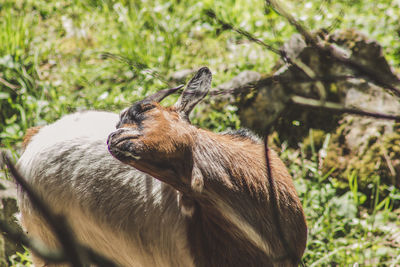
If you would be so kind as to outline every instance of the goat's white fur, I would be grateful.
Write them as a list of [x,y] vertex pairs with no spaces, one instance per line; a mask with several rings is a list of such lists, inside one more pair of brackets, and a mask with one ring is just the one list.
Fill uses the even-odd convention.
[[[113,113],[89,111],[65,116],[53,124],[43,127],[31,140],[18,163],[18,167],[22,174],[50,206],[53,211],[65,215],[80,241],[115,261],[123,266],[194,266],[187,244],[185,222],[177,204],[176,191],[169,186],[113,158],[108,151],[106,143],[107,137],[114,130],[119,116]],[[38,238],[51,247],[55,247],[57,243],[43,219],[35,211],[24,192],[19,192],[19,205],[21,210],[23,226],[30,236]],[[46,264],[34,257],[35,266],[42,266]]]

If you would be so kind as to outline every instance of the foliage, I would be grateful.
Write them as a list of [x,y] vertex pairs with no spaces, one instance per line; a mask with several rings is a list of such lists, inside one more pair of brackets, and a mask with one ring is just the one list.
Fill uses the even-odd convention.
[[18,252],[14,255],[10,257],[9,262],[10,260],[10,265],[14,267],[27,267],[32,266],[32,265],[29,252],[26,250],[22,253]]
[[[358,191],[358,178],[355,172],[348,178],[350,191],[342,193],[340,186],[331,175],[333,169],[325,174],[322,170],[330,136],[326,136],[323,147],[317,151],[312,140],[313,132],[310,133],[312,156],[307,158],[303,145],[297,154],[289,150],[283,150],[281,157],[290,163],[290,169],[295,179],[295,183],[306,214],[309,228],[309,239],[306,252],[304,256],[304,260],[308,266],[346,266],[358,263],[363,266],[396,266],[399,262],[398,253],[399,240],[395,240],[399,227],[398,217],[399,211],[393,212],[393,203],[400,198],[400,190],[392,187],[390,195],[384,199],[379,199],[379,180],[377,179],[373,185],[375,194],[369,200],[365,194]],[[366,204],[370,207],[365,209]]]
[[[84,109],[100,109],[117,111],[151,92],[173,84],[168,78],[173,72],[183,69],[195,69],[206,64],[214,71],[214,86],[224,82],[243,70],[254,70],[266,73],[270,72],[278,57],[265,49],[216,24],[202,12],[209,7],[225,20],[253,34],[264,41],[278,47],[296,31],[286,21],[273,11],[265,8],[264,1],[255,0],[193,1],[166,0],[144,1],[107,0],[63,1],[27,0],[4,0],[0,5],[0,147],[9,149],[17,153],[24,133],[27,128],[53,121],[65,114]],[[379,175],[371,185],[375,191],[374,198],[370,199],[356,188],[360,173],[349,173],[350,191],[344,192],[338,186],[330,172],[323,173],[323,157],[330,139],[324,136],[317,150],[313,144],[307,144],[312,152],[286,149],[282,140],[282,156],[290,167],[306,212],[310,229],[308,248],[304,259],[307,265],[348,265],[356,263],[363,265],[396,265],[400,263],[396,247],[399,243],[390,239],[393,230],[400,227],[394,219],[400,215],[392,209],[392,202],[400,198],[399,190],[391,187],[389,197],[379,200]],[[394,68],[399,70],[400,62],[399,22],[400,2],[387,0],[371,1],[339,1],[311,0],[307,1],[285,1],[291,13],[312,29],[325,28],[329,30],[354,27],[360,29],[383,45]],[[208,114],[207,119],[193,119],[194,123],[218,131],[239,127],[240,123],[232,107],[227,107],[226,112],[218,113],[211,110],[197,110]],[[16,255],[10,260],[14,266],[27,265],[28,257],[26,253]]]

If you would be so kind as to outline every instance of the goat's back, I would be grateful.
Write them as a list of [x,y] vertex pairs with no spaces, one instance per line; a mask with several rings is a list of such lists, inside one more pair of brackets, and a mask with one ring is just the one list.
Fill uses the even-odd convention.
[[[118,116],[112,113],[89,111],[66,116],[52,124],[41,128],[37,134],[32,137],[18,163],[18,168],[33,187],[51,207],[54,212],[65,215],[80,241],[125,266],[189,266],[193,264],[187,248],[185,223],[179,212],[175,192],[172,188],[145,174],[112,158],[107,149],[106,140],[109,133],[113,131],[118,120]],[[19,192],[19,203],[22,215],[23,226],[31,236],[38,238],[50,246],[56,246],[56,242],[44,221],[35,211],[24,193]]]

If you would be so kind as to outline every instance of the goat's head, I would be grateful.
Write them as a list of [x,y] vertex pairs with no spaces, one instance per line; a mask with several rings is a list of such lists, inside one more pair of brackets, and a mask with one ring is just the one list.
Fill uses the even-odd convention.
[[135,103],[121,113],[120,118],[116,131],[110,134],[108,141],[109,150],[114,157],[171,185],[178,189],[184,190],[189,183],[198,187],[202,187],[202,181],[192,181],[192,171],[191,148],[193,144],[193,134],[197,129],[189,123],[189,114],[198,102],[204,98],[210,89],[212,76],[210,70],[206,67],[202,67],[189,82],[175,105],[171,107],[162,107],[159,103],[162,99],[180,88],[166,89],[158,92],[142,100]]

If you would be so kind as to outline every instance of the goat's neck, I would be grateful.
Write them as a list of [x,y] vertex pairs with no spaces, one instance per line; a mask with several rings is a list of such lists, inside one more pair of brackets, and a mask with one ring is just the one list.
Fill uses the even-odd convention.
[[[270,256],[280,245],[272,233],[273,225],[268,217],[269,210],[268,199],[268,189],[266,177],[264,153],[262,145],[243,138],[238,138],[227,135],[219,135],[201,130],[199,130],[193,151],[193,168],[197,168],[204,180],[204,187],[202,192],[194,194],[193,197],[196,207],[189,229],[193,235],[192,245],[197,252],[202,251],[204,254],[202,259],[207,259],[207,255],[220,255],[214,258],[210,257],[210,262],[204,263],[213,266],[253,266],[252,257],[259,262],[261,257],[266,260],[265,264],[270,263]],[[268,235],[268,242],[264,239]]]
[[193,151],[193,168],[197,168],[203,177],[206,191],[224,190],[236,192],[244,192],[248,195],[255,197],[268,198],[267,176],[266,172],[264,150],[262,144],[246,138],[227,135],[221,135],[202,130],[199,130],[196,139]]

